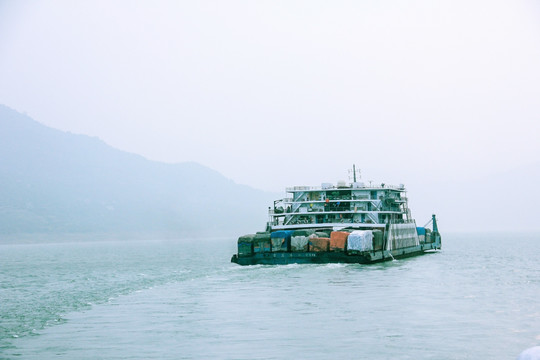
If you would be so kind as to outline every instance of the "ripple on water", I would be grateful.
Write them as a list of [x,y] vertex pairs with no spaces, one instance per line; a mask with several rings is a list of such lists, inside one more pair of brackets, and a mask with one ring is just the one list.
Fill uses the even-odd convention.
[[[540,306],[537,300],[540,265],[522,256],[520,249],[539,252],[538,237],[530,237],[527,246],[515,247],[504,236],[481,238],[449,235],[445,237],[445,249],[440,253],[368,266],[351,264],[264,266],[260,265],[244,267],[229,263],[231,247],[228,242],[214,242],[208,255],[193,242],[59,244],[48,246],[1,246],[0,293],[2,322],[0,326],[0,357],[86,359],[100,358],[133,359],[151,358],[170,359],[227,358],[351,358],[351,354],[361,354],[363,358],[421,359],[515,358],[522,350],[540,342],[537,325],[540,321]],[[470,255],[479,249],[483,252],[476,259]]]

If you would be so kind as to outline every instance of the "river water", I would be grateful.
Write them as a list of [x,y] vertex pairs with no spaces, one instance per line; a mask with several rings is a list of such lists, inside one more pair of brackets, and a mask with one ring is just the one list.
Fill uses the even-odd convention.
[[108,241],[74,242],[0,245],[0,359],[408,359],[515,359],[522,350],[540,344],[540,234],[471,234],[443,234],[443,250],[438,253],[373,265],[302,265],[242,267],[229,262],[237,241],[233,238],[192,240]]

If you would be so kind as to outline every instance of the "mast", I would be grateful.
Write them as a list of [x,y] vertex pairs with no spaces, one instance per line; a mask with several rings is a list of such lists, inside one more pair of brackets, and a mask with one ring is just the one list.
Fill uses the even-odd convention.
[[[355,184],[357,181],[357,171],[354,163],[352,169],[353,170],[349,169],[348,171],[349,175],[349,180],[351,180],[351,173],[352,171],[352,179]],[[361,179],[361,177],[360,170],[358,170],[358,174]]]
[[433,229],[433,233],[434,232],[438,233],[438,228],[436,219],[436,215],[434,213],[432,216]]

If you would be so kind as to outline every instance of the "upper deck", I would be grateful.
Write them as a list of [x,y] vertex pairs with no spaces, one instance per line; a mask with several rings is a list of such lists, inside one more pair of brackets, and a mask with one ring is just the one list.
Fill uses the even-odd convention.
[[383,183],[379,184],[371,184],[367,185],[361,182],[357,182],[348,184],[344,182],[339,182],[335,185],[328,183],[324,183],[319,186],[299,186],[287,187],[286,190],[287,193],[305,192],[314,192],[337,191],[349,191],[353,190],[357,191],[361,190],[368,191],[391,190],[401,192],[406,192],[405,186],[403,184],[397,185],[391,185]]
[[309,226],[314,227],[322,227],[331,225],[346,224],[361,226],[376,227],[391,223],[401,223],[411,220],[410,211],[407,204],[406,190],[404,185],[375,184],[371,182],[367,185],[361,182],[346,183],[342,180],[336,184],[324,183],[319,186],[295,186],[286,188],[286,192],[291,196],[274,201],[274,207],[269,209],[269,226],[273,229],[291,229]]

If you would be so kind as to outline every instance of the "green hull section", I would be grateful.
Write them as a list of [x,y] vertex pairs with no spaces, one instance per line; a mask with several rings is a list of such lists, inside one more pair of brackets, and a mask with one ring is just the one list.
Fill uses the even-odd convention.
[[254,254],[250,256],[243,256],[233,255],[231,262],[241,265],[274,265],[299,264],[311,264],[344,263],[368,264],[421,255],[438,249],[437,244],[423,244],[419,246],[405,248],[388,251],[373,251],[351,254],[343,252],[263,252]]

